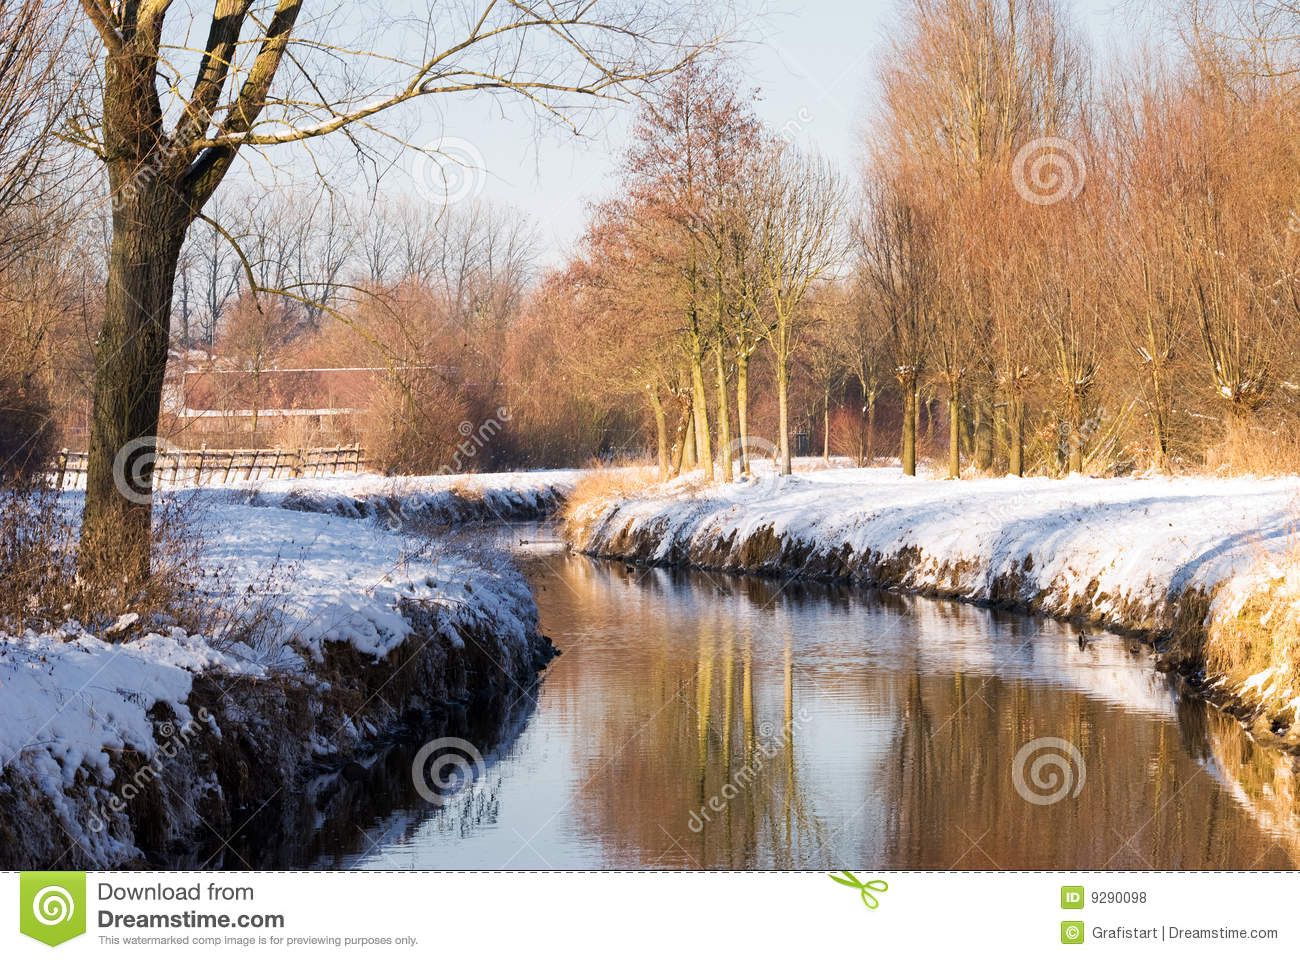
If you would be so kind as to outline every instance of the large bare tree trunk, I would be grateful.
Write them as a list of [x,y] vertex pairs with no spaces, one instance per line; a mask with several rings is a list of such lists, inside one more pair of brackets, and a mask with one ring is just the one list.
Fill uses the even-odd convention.
[[682,470],[686,472],[692,471],[696,468],[698,461],[696,442],[696,418],[694,412],[693,402],[686,416],[687,425],[683,441],[683,451]]
[[153,182],[137,193],[120,195],[113,216],[113,234],[109,258],[104,321],[97,341],[86,494],[81,531],[80,576],[138,583],[150,574],[152,464],[159,425],[162,388],[168,353],[173,285],[180,252],[189,221],[188,206],[167,183]]

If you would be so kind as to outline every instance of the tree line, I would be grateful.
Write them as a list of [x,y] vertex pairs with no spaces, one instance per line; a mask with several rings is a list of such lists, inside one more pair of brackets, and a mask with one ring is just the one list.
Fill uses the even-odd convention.
[[[57,440],[39,426],[84,423],[94,464],[87,502],[108,567],[147,526],[147,511],[118,496],[110,474],[117,451],[173,427],[160,418],[166,362],[201,351],[253,374],[287,363],[372,365],[390,370],[367,432],[381,437],[392,471],[430,470],[455,449],[458,431],[506,405],[514,414],[479,466],[554,464],[649,451],[665,477],[696,469],[725,481],[763,455],[790,471],[797,438],[824,455],[897,456],[908,474],[927,456],[951,475],[1298,468],[1295,262],[1300,225],[1294,122],[1297,10],[1277,0],[1164,7],[1147,12],[1159,40],[1127,60],[1104,61],[1086,45],[1063,0],[900,0],[871,88],[857,168],[841,171],[758,118],[761,101],[690,4],[557,4],[544,16],[528,7],[479,4],[483,18],[449,20],[466,44],[390,57],[332,46],[329,21],[298,25],[299,3],[216,2],[210,17],[164,4],[14,2],[0,5],[0,396],[7,464]],[[379,115],[425,97],[460,96],[467,75],[572,124],[585,104],[637,93],[639,114],[611,194],[592,203],[586,231],[561,267],[538,273],[535,230],[519,213],[478,203],[444,209],[356,199],[320,187],[254,192],[229,175],[239,154],[265,162],[339,130],[367,164],[377,158],[372,138],[403,144]]]
[[593,206],[586,236],[568,265],[543,279],[532,321],[551,331],[567,376],[595,401],[640,402],[665,477],[700,464],[708,478],[746,468],[754,397],[775,407],[762,427],[789,472],[791,374],[796,373],[801,422],[814,424],[825,454],[893,453],[913,475],[921,446],[948,475],[1202,470],[1263,472],[1300,468],[1296,335],[1300,181],[1294,118],[1295,8],[1283,5],[1211,8],[1200,4],[1161,13],[1155,22],[1177,41],[1142,49],[1135,61],[1104,64],[1088,49],[1065,4],[1052,0],[903,0],[878,71],[858,171],[848,180],[755,119],[755,98],[726,70],[697,64],[677,76],[668,94],[643,111],[616,195]]

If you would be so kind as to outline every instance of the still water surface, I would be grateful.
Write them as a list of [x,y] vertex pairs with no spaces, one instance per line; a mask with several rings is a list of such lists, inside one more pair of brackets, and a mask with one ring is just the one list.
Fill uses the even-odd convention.
[[[485,739],[486,768],[474,785],[437,808],[407,786],[413,747],[388,758],[393,793],[384,814],[345,829],[315,866],[362,868],[1035,868],[1291,868],[1300,863],[1300,807],[1295,761],[1254,745],[1237,726],[1196,700],[1186,698],[1124,639],[1105,636],[1081,651],[1070,627],[1041,619],[853,588],[643,569],[567,555],[558,547],[532,546],[520,558],[536,592],[544,630],[562,650],[535,691],[520,691],[513,722]],[[1053,737],[1077,749],[1050,745],[1017,759],[1026,743]]]

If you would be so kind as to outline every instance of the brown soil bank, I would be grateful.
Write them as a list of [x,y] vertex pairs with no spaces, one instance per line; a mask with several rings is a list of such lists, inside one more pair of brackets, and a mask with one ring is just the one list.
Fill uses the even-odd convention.
[[[1300,584],[1281,602],[1277,573],[1258,572],[1286,553],[1265,553],[1252,574],[1222,581],[1192,575],[1187,564],[1145,565],[1111,544],[1079,550],[1079,542],[1095,543],[1077,532],[1086,523],[1120,516],[1115,504],[1070,503],[1065,523],[1030,493],[1021,493],[992,510],[979,508],[977,483],[940,487],[928,501],[923,486],[908,488],[906,501],[892,504],[867,483],[859,501],[843,507],[845,487],[798,477],[744,487],[653,489],[570,504],[565,535],[572,548],[589,555],[657,566],[677,566],[775,577],[844,580],[870,586],[1050,615],[1141,637],[1158,649],[1160,669],[1177,670],[1189,686],[1241,721],[1258,740],[1300,753],[1300,701],[1295,637],[1300,637]],[[1134,511],[1149,528],[1158,505],[1144,499]],[[1112,536],[1125,536],[1117,520]]]

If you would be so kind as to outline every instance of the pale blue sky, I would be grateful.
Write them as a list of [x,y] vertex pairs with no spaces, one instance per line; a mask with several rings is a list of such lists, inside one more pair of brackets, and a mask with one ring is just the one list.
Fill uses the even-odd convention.
[[[869,110],[871,77],[887,28],[895,13],[895,0],[769,0],[770,12],[749,24],[749,39],[737,46],[736,55],[751,84],[761,89],[760,116],[776,130],[786,130],[804,147],[822,152],[848,174],[854,173],[864,119]],[[631,109],[619,109],[606,113],[588,136],[578,138],[547,126],[539,129],[534,113],[474,99],[454,99],[422,108],[415,140],[424,143],[442,136],[452,155],[482,157],[482,169],[472,177],[471,194],[518,206],[536,220],[546,263],[557,263],[582,230],[586,203],[614,190],[619,153],[626,141]],[[1118,45],[1131,48],[1135,32],[1132,12],[1116,12],[1114,0],[1074,0],[1075,17],[1101,57]],[[412,191],[422,171],[419,157],[405,156],[399,169],[383,179],[385,194]]]

